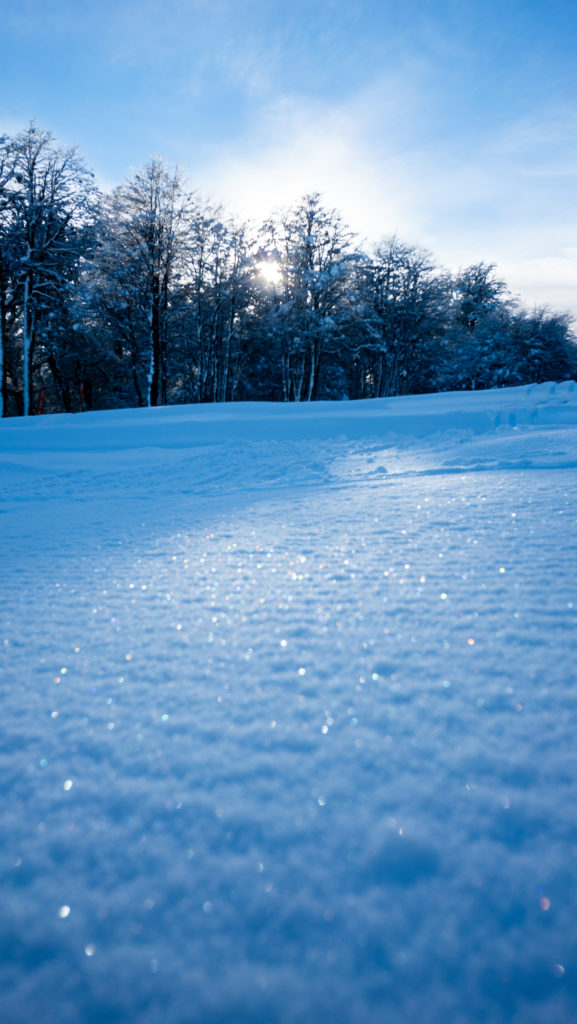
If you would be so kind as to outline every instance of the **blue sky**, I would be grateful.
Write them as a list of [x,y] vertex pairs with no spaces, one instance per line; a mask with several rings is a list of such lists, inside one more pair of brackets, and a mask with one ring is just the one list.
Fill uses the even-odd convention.
[[0,130],[13,134],[33,118],[67,144],[77,144],[103,187],[113,186],[155,153],[182,164],[193,186],[243,214],[259,218],[310,190],[319,190],[362,238],[377,239],[392,232],[431,249],[438,260],[452,269],[481,259],[497,263],[499,272],[524,300],[577,311],[577,5],[573,0],[413,0],[285,2],[257,0],[83,0],[3,0],[1,25]]

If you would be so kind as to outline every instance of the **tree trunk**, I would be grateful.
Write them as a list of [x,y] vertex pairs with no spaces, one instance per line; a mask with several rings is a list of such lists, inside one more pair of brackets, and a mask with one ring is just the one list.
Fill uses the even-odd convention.
[[160,383],[161,361],[160,320],[160,300],[158,276],[154,275],[152,286],[150,317],[150,339],[151,353],[149,401],[149,405],[156,406],[160,404]]
[[53,353],[50,353],[48,357],[47,362],[53,378],[61,412],[63,411],[67,413],[71,413],[71,404],[69,390],[65,383],[56,359]]
[[35,328],[35,318],[34,311],[31,305],[31,285],[29,276],[27,274],[24,286],[23,319],[22,335],[23,339],[23,400],[24,416],[31,415],[33,410],[32,400],[33,396],[33,355]]
[[5,299],[1,280],[0,283],[0,417],[6,416],[7,406],[7,391],[6,368],[5,356],[6,340],[6,320]]
[[[134,348],[132,346],[130,352],[132,377],[139,408],[145,406],[145,404],[138,376],[138,369],[136,355]],[[148,388],[147,396],[148,400],[146,404],[150,405],[149,396],[150,388]]]

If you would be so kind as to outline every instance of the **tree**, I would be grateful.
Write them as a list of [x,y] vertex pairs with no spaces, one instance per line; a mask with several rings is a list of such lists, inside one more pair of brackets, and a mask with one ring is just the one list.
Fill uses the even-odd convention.
[[179,315],[182,340],[180,366],[181,389],[188,400],[222,402],[235,398],[239,383],[246,341],[245,329],[252,300],[254,270],[247,226],[225,217],[223,209],[206,202],[199,202],[189,222],[186,245],[182,288],[179,297]]
[[574,340],[569,315],[554,314],[543,308],[527,311],[508,293],[505,283],[493,277],[494,266],[482,263],[462,270],[453,283],[452,314],[447,332],[443,365],[438,376],[440,386],[470,389],[512,386],[535,382],[568,378],[573,371]]
[[280,265],[280,282],[271,299],[267,316],[268,332],[277,349],[282,371],[282,396],[284,400],[309,401],[316,397],[323,355],[336,336],[335,316],[345,293],[349,270],[356,257],[352,247],[353,234],[343,223],[337,211],[323,208],[319,193],[305,195],[298,204],[286,213],[266,223],[263,233],[264,249],[277,252]]
[[439,353],[435,376],[437,388],[444,390],[452,388],[472,389],[518,382],[513,373],[511,353],[506,354],[510,343],[510,329],[514,306],[505,284],[493,276],[494,266],[482,262],[466,268],[448,280],[450,292],[450,306],[447,312],[446,332]]
[[155,158],[107,197],[103,205],[101,250],[94,271],[95,288],[100,300],[100,326],[111,333],[117,358],[129,362],[138,405],[165,405],[168,397],[168,355],[175,318],[172,300],[183,264],[185,237],[192,200],[185,192],[180,172],[169,169],[161,159]]
[[456,277],[454,283],[454,322],[462,327],[471,335],[483,320],[493,315],[499,311],[507,291],[505,283],[494,278],[493,273],[495,266],[481,262],[463,269]]
[[554,313],[542,307],[536,307],[532,312],[518,310],[513,320],[512,332],[518,357],[518,372],[522,383],[541,382],[552,380],[570,379],[575,370],[576,345],[572,327],[572,319],[569,315]]
[[13,191],[14,185],[13,161],[7,137],[5,136],[0,139],[0,416],[7,416],[8,404],[8,360],[9,324],[14,308],[14,275],[15,271]]
[[436,270],[430,254],[393,236],[376,245],[371,257],[360,264],[357,279],[357,320],[361,319],[362,329],[351,349],[352,359],[350,372],[356,380],[355,391],[361,397],[382,397],[429,389],[431,368],[435,358],[434,347],[443,333],[448,299],[446,278]]
[[78,277],[81,261],[87,257],[93,242],[91,226],[96,191],[92,177],[75,149],[58,149],[52,136],[32,123],[29,128],[5,144],[4,157],[9,167],[6,205],[8,225],[3,237],[9,236],[12,255],[17,255],[18,269],[12,264],[14,319],[21,344],[22,410],[25,416],[35,411],[33,402],[35,370],[41,373],[47,366],[57,390],[61,389],[58,373],[59,350],[65,339],[64,325],[68,303]]

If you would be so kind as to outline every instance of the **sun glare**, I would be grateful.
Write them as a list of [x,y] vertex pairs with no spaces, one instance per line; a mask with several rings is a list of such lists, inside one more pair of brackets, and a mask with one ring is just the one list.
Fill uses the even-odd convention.
[[260,274],[267,284],[273,286],[280,284],[281,280],[281,268],[278,262],[270,260],[263,260],[257,264],[257,268]]

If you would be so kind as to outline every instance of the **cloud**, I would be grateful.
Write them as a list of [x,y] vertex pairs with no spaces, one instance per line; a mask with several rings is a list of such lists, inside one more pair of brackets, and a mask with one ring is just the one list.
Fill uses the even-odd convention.
[[497,263],[497,271],[528,305],[545,303],[555,308],[577,312],[576,259],[572,244],[577,235],[577,224],[568,204],[575,147],[565,111],[544,110],[529,118],[499,126],[477,140],[475,148],[453,139],[425,138],[418,72],[413,76],[411,88],[404,88],[404,79],[381,78],[343,103],[335,104],[292,96],[272,100],[261,110],[248,138],[215,150],[195,178],[195,183],[242,215],[259,220],[310,191],[321,191],[326,205],[336,207],[361,239],[375,240],[396,231],[406,240],[428,247],[442,264],[454,269],[482,260]]
[[306,192],[317,191],[323,194],[326,205],[337,207],[351,227],[361,235],[375,238],[399,229],[412,234],[417,226],[411,213],[410,195],[407,190],[401,155],[392,149],[387,154],[371,139],[376,119],[382,124],[391,120],[391,95],[381,82],[348,102],[333,104],[301,97],[281,97],[264,105],[249,138],[213,151],[211,158],[195,177],[200,187],[221,198],[240,214],[261,220],[274,210],[292,204]]
[[528,301],[538,305],[545,305],[558,312],[569,312],[577,316],[576,284],[577,280],[577,248],[568,248],[555,255],[547,255],[526,259],[522,257],[510,261],[504,260],[499,266],[513,293],[521,293]]

